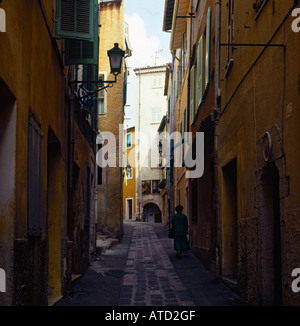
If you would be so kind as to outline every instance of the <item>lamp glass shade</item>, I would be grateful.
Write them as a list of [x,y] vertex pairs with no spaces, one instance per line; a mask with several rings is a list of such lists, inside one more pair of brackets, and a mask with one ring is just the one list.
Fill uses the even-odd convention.
[[108,51],[109,60],[110,59],[111,73],[120,73],[121,71],[122,60],[125,54],[125,51],[121,50],[118,46],[118,43],[114,43],[114,48]]

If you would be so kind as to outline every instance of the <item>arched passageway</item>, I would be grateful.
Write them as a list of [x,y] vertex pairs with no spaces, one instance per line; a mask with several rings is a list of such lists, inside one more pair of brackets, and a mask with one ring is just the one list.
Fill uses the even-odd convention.
[[144,222],[155,223],[161,223],[162,221],[162,216],[160,208],[155,204],[153,203],[147,203],[143,208],[143,220]]

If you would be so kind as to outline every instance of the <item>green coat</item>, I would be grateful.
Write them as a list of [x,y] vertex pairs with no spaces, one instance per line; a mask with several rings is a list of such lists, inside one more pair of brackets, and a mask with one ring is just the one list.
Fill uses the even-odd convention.
[[173,214],[171,218],[171,224],[173,225],[174,231],[174,249],[177,251],[182,251],[189,250],[190,246],[186,235],[188,230],[188,223],[187,216],[183,214]]

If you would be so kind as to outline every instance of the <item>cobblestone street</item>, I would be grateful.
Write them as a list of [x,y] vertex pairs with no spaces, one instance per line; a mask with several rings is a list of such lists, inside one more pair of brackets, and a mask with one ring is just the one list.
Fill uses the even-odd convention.
[[215,279],[199,262],[191,252],[184,252],[181,258],[177,259],[173,247],[173,240],[168,238],[168,227],[162,224],[131,222],[124,222],[125,234],[122,241],[104,252],[99,260],[95,261],[84,276],[76,280],[73,285],[73,292],[67,297],[58,302],[56,306],[83,306],[87,305],[98,306],[229,306],[244,305],[237,295],[231,291],[220,281]]

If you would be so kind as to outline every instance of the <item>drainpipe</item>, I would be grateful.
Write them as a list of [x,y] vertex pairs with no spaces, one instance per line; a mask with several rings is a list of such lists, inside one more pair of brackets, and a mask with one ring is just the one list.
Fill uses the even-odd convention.
[[136,139],[138,142],[137,162],[138,164],[137,170],[138,176],[136,182],[136,198],[137,196],[136,204],[137,212],[139,221],[142,221],[141,212],[141,206],[142,202],[141,197],[142,196],[141,191],[141,178],[140,153],[140,148],[141,150],[140,143],[140,124],[141,118],[140,120],[141,108],[141,70],[139,67],[139,87],[138,85],[139,92],[138,97],[139,101],[138,106],[138,129],[136,132]]
[[220,249],[220,245],[221,235],[219,231],[219,193],[218,170],[218,126],[220,113],[220,48],[220,35],[221,13],[221,0],[216,0],[215,5],[215,73],[214,77],[215,87],[215,97],[214,120],[214,147],[213,151],[214,173],[214,207],[215,215],[216,235],[217,239],[215,245],[216,273],[215,277],[219,277],[221,274]]
[[[171,78],[170,97],[170,108],[169,127],[169,135],[171,135],[173,131],[172,129],[173,119],[173,77],[175,56],[171,50],[171,53],[173,57],[172,63],[172,67],[170,68]],[[168,152],[169,164],[168,183],[168,225],[170,225],[170,220],[172,211],[171,210],[171,170],[172,168],[170,160],[171,158],[171,146],[168,146],[169,154]]]
[[[67,290],[71,290],[72,276],[72,263],[73,241],[73,199],[74,177],[74,142],[75,144],[74,135],[74,120],[75,102],[74,83],[70,83],[69,90],[70,92],[68,110],[69,108],[69,124],[68,147],[68,210],[67,233],[67,238],[68,236],[67,245],[68,250],[67,257],[67,271],[66,276],[67,286]],[[70,79],[73,80],[74,78],[74,69],[71,73]]]

